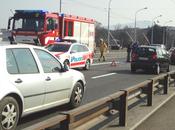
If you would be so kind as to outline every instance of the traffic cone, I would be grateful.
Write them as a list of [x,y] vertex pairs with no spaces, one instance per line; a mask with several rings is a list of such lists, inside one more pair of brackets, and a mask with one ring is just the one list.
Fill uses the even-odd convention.
[[111,65],[111,66],[115,66],[113,67],[117,66],[117,64],[115,60],[113,58]]

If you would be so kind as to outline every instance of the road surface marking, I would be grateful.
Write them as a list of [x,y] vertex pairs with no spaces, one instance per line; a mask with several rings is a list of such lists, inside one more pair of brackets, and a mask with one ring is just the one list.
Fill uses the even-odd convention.
[[[91,66],[103,65],[107,64],[111,64],[113,62],[104,62],[102,63],[93,63]],[[121,62],[116,62],[117,64]]]
[[104,62],[102,63],[94,63],[90,66],[94,66],[101,65],[110,64],[112,62]]
[[107,74],[101,75],[92,77],[92,79],[95,79],[108,76],[113,75],[118,73],[109,73]]

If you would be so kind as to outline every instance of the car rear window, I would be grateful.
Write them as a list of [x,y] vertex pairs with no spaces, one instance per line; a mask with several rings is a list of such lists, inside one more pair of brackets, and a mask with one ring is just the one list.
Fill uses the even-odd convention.
[[67,52],[69,50],[70,46],[71,45],[61,44],[51,44],[45,48],[52,52]]
[[139,56],[150,56],[155,53],[156,53],[156,49],[154,48],[145,48],[147,47],[143,48],[145,47],[141,47],[137,49],[136,52]]

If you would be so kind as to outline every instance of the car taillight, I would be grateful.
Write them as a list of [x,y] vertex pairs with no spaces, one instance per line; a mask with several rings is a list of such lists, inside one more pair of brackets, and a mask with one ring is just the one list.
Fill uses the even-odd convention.
[[136,61],[138,57],[138,55],[136,53],[132,53],[132,54],[131,58],[132,56],[132,61]]
[[157,54],[155,53],[152,54],[152,59],[155,60],[157,59]]

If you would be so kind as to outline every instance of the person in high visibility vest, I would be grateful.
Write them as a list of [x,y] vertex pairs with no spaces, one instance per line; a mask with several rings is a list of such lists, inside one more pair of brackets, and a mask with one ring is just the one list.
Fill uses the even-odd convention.
[[103,39],[100,39],[100,47],[99,45],[100,52],[100,56],[98,60],[100,61],[101,59],[102,57],[104,62],[105,60],[105,54],[107,50],[107,46]]

